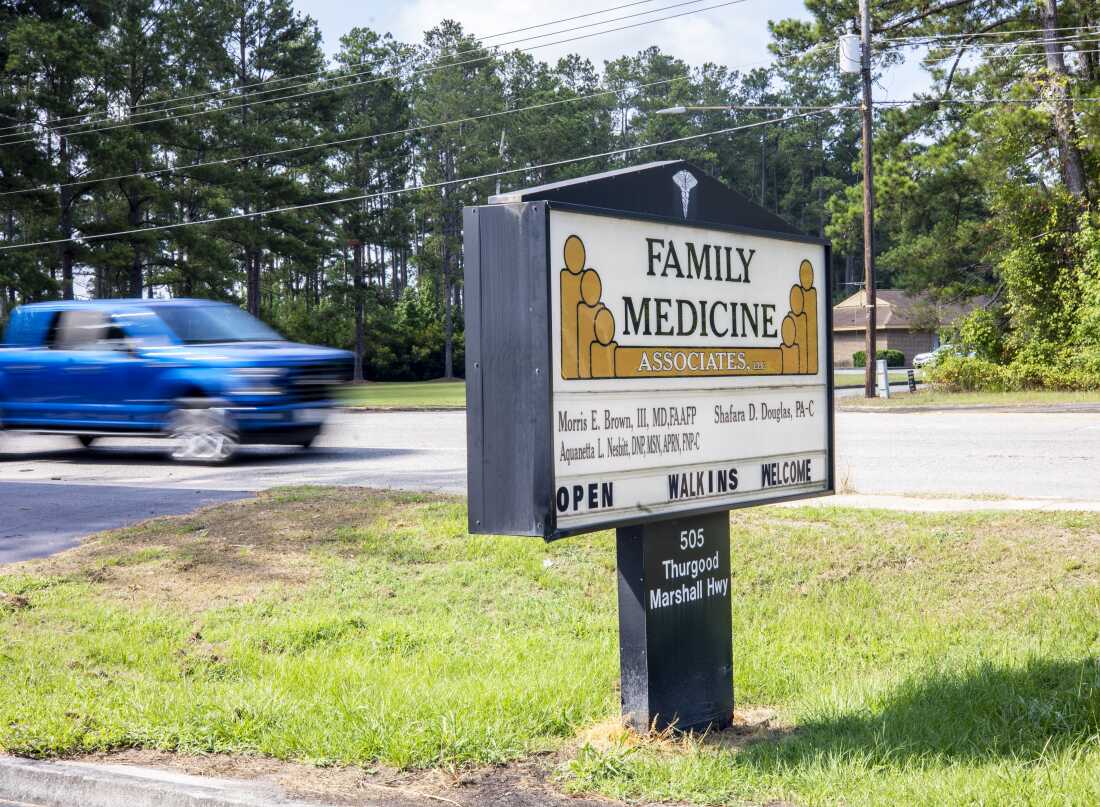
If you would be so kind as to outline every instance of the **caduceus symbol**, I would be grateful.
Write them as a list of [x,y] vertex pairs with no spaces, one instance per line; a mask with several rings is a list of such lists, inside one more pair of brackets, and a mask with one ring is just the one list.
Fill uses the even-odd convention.
[[675,174],[672,178],[676,185],[680,188],[683,212],[684,219],[687,217],[691,192],[698,183],[696,178],[689,172],[685,170],[681,170]]

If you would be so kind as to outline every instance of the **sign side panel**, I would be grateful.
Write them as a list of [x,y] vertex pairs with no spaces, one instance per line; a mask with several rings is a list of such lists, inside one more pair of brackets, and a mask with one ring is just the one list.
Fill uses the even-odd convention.
[[835,494],[836,484],[835,417],[836,413],[835,398],[834,350],[833,339],[833,307],[830,296],[833,287],[832,264],[832,249],[830,243],[824,246],[824,260],[825,288],[828,292],[824,302],[827,388],[828,399],[827,410],[828,426],[829,476],[828,493]]
[[524,205],[521,226],[521,242],[526,250],[525,291],[527,306],[523,319],[529,336],[530,368],[526,382],[529,458],[532,483],[529,495],[532,499],[532,511],[535,517],[534,531],[548,538],[554,531],[553,485],[554,481],[552,412],[552,365],[550,307],[548,276],[549,246],[549,205],[543,201]]
[[471,533],[479,532],[484,519],[484,457],[482,453],[484,420],[483,402],[482,349],[481,261],[480,244],[480,209],[467,207],[463,212],[465,320],[466,400],[468,529]]
[[545,334],[537,329],[546,318],[543,290],[545,273],[545,228],[531,211],[533,204],[484,206],[477,209],[479,270],[478,289],[478,368],[481,382],[477,413],[467,412],[472,423],[469,460],[481,466],[476,476],[471,471],[470,481],[480,483],[480,491],[471,493],[471,500],[478,500],[479,516],[471,519],[472,531],[492,534],[545,535],[545,512],[536,503],[547,494],[549,482],[538,477],[542,458],[536,456],[541,433],[548,433],[549,389],[544,365],[540,369],[538,356],[545,353]]

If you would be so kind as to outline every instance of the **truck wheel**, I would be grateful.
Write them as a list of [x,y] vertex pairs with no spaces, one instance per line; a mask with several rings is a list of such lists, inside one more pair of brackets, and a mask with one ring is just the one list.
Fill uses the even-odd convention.
[[171,455],[174,460],[181,462],[216,464],[227,462],[237,451],[239,444],[238,436],[231,417],[224,407],[224,402],[211,399],[183,399],[178,402],[168,421],[168,434],[173,443]]
[[299,441],[298,445],[302,448],[307,450],[311,448],[320,434],[320,428],[307,434],[303,439]]

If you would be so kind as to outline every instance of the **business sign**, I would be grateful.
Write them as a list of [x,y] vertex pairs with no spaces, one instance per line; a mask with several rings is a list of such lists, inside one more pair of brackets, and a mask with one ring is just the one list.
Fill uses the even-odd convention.
[[557,526],[567,529],[683,512],[704,506],[725,507],[829,489],[829,409],[825,297],[820,288],[825,251],[821,246],[684,225],[551,209],[550,216],[551,291],[553,362],[554,485]]
[[729,508],[831,492],[832,409],[828,245],[803,233],[691,165],[677,160],[629,168],[498,196],[493,204],[464,211],[469,529],[473,533],[537,535],[549,539],[616,526],[622,711],[625,720],[639,731],[668,728],[723,728],[733,717]]
[[[528,202],[523,194],[503,197],[504,204],[467,209],[467,323],[471,529],[555,536],[832,491],[831,439],[832,424],[826,244],[797,233],[773,216],[746,228],[721,222],[721,215],[772,216],[703,174],[642,169],[635,177],[614,173],[581,189],[588,206],[557,199],[555,185],[542,201]],[[665,216],[632,209],[661,194]],[[705,222],[692,212],[709,207],[718,211]],[[622,183],[643,180],[650,185],[632,188]],[[503,506],[515,517],[495,518]]]

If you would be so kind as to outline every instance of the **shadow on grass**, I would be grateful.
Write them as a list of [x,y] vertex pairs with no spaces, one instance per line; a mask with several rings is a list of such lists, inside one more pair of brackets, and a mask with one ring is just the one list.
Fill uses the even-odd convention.
[[775,742],[762,741],[748,745],[737,755],[737,764],[766,769],[819,766],[826,760],[859,759],[871,765],[895,766],[902,763],[953,762],[979,763],[1005,759],[1034,760],[1070,747],[1094,741],[1100,732],[1100,659],[1088,658],[1080,660],[1034,660],[1020,667],[984,665],[971,671],[912,679],[861,711],[839,713],[801,724],[789,735]]

